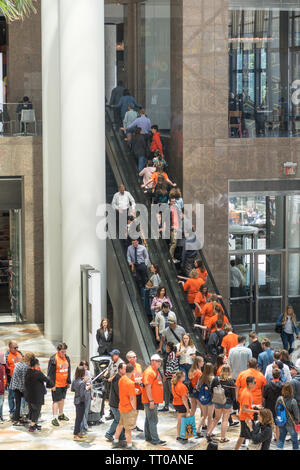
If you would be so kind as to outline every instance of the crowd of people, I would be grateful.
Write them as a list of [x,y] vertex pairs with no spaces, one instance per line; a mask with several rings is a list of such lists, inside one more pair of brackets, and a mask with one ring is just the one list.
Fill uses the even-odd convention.
[[[298,436],[300,417],[300,359],[293,363],[287,350],[274,350],[268,338],[259,339],[255,332],[249,332],[249,340],[244,336],[233,333],[231,325],[227,323],[223,326],[219,319],[216,325],[216,330],[210,335],[206,354],[200,354],[195,347],[191,335],[176,323],[176,315],[170,310],[168,302],[163,303],[163,313],[157,313],[161,318],[165,313],[168,324],[167,329],[164,320],[157,319],[157,334],[160,340],[157,352],[152,355],[150,365],[143,369],[134,351],[127,352],[125,362],[120,356],[120,351],[113,348],[113,331],[107,318],[103,319],[97,334],[99,354],[110,355],[110,361],[104,375],[105,395],[111,414],[105,418],[113,421],[104,436],[114,449],[121,448],[135,449],[132,440],[132,431],[144,432],[144,440],[154,445],[164,446],[168,443],[159,437],[159,424],[164,413],[174,410],[177,414],[177,441],[182,445],[189,441],[180,435],[182,418],[196,416],[199,408],[198,423],[195,438],[207,440],[208,445],[216,445],[230,442],[229,427],[240,426],[239,436],[234,445],[236,451],[243,446],[252,449],[269,450],[273,438],[277,449],[283,449],[288,433],[294,450],[299,449]],[[0,353],[0,422],[3,422],[3,407],[5,390],[7,389],[10,418],[13,426],[26,426],[30,433],[41,431],[39,422],[47,388],[51,390],[53,416],[50,424],[55,428],[70,419],[64,412],[65,399],[68,389],[74,393],[75,419],[73,437],[74,441],[82,442],[86,440],[89,427],[88,417],[92,399],[92,376],[87,362],[83,361],[77,366],[73,377],[66,343],[59,343],[56,354],[50,357],[46,375],[41,370],[39,360],[33,353],[27,352],[23,355],[19,350],[17,342],[12,340],[6,353]],[[282,327],[282,333],[293,319],[291,306],[278,320],[277,325]],[[144,430],[136,427],[139,410],[144,410]],[[214,432],[219,423],[221,436],[217,438]]]

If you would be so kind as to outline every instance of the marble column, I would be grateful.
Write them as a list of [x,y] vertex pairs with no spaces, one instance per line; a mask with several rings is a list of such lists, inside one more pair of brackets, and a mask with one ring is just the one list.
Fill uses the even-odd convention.
[[61,208],[61,145],[60,122],[60,80],[59,43],[59,0],[42,0],[42,49],[43,103],[43,159],[44,223],[44,320],[45,335],[49,340],[58,341],[62,340],[62,285]]

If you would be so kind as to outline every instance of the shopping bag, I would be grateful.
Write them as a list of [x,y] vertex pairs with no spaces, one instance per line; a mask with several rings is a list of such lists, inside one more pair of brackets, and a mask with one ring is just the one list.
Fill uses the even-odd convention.
[[94,390],[91,395],[92,401],[91,399],[90,411],[94,413],[99,413],[101,409],[102,401],[102,395],[98,392]]
[[190,439],[196,437],[197,433],[196,432],[196,425],[195,418],[194,416],[192,417],[183,417],[181,420],[180,437],[183,439]]

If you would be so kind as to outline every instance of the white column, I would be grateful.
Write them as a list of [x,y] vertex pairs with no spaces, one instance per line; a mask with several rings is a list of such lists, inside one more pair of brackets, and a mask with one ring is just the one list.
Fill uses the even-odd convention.
[[105,84],[106,82],[105,89],[106,97],[108,102],[110,101],[111,91],[116,87],[117,69],[116,71],[117,63],[116,47],[117,41],[117,29],[116,25],[105,25]]
[[103,309],[106,304],[106,243],[98,239],[96,235],[97,218],[96,211],[98,205],[105,202],[105,102],[104,29],[104,0],[64,0],[59,2],[60,8],[60,46],[61,74],[61,143],[62,165],[62,274],[63,296],[63,339],[68,345],[73,358],[79,357],[81,344],[80,265],[88,264],[100,270],[102,277],[102,289]]
[[44,294],[45,298],[44,307],[45,336],[51,340],[58,341],[62,340],[62,286],[61,219],[61,157],[60,126],[60,85],[59,35],[59,0],[42,0],[42,51],[43,103],[43,177],[44,199]]

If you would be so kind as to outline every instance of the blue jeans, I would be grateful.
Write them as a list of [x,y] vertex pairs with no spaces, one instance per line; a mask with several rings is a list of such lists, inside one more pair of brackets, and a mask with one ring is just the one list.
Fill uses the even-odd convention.
[[[114,417],[114,419],[109,429],[106,433],[105,436],[108,437],[114,437],[116,430],[120,420],[120,413],[118,409],[116,408],[110,407],[110,409]],[[126,440],[124,427],[119,438],[119,440]]]
[[291,437],[292,442],[293,450],[298,450],[299,448],[298,439],[298,435],[293,427],[288,427],[284,426],[279,428],[279,439],[277,444],[277,448],[279,449],[283,449],[284,448],[284,444],[287,433],[289,433]]
[[14,390],[9,389],[8,392],[8,397],[9,413],[12,415],[14,413],[15,409],[15,394]]
[[145,440],[151,442],[157,445],[160,441],[157,430],[158,418],[158,406],[156,403],[154,409],[150,409],[150,405],[151,404],[148,403],[144,404],[145,415],[144,432],[145,436]]
[[0,395],[0,419],[3,419],[3,409],[4,399],[4,395]]
[[281,337],[283,345],[283,348],[289,352],[290,355],[294,350],[293,346],[294,342],[294,334],[289,334],[283,331],[282,330]]
[[140,156],[138,160],[138,170],[139,174],[145,167],[147,162],[147,160],[145,156]]
[[87,431],[88,429],[88,417],[91,401],[91,396],[90,396],[86,399],[85,404],[85,410],[83,419],[80,426],[80,432]]
[[189,381],[188,374],[191,367],[191,364],[179,364],[179,370],[185,372],[185,378],[184,383],[185,385],[189,383]]

